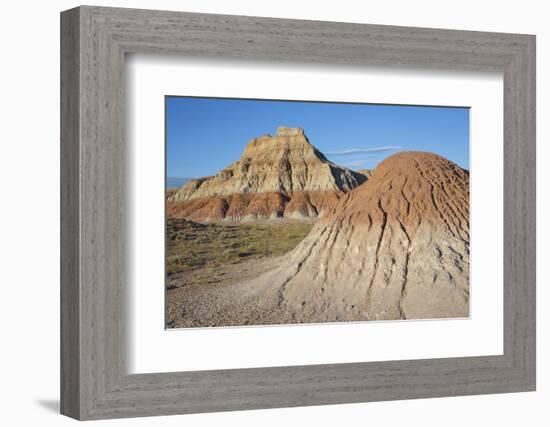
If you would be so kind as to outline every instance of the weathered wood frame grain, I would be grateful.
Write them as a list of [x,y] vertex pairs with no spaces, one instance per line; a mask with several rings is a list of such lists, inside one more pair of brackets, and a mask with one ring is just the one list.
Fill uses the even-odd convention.
[[[79,419],[93,419],[174,414],[478,394],[535,390],[535,36],[525,35],[262,18],[83,6],[61,13],[61,413]],[[125,283],[127,275],[126,246],[126,175],[124,54],[138,52],[163,53],[197,57],[238,58],[329,64],[411,66],[458,70],[481,70],[502,71],[504,83],[504,355],[494,356],[437,359],[129,375],[125,369]]]

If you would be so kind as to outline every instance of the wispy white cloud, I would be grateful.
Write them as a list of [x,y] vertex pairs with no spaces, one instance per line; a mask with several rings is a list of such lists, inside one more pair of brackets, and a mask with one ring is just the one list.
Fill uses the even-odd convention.
[[365,153],[381,153],[389,151],[398,150],[403,147],[397,146],[381,146],[383,147],[360,148],[356,148],[337,151],[324,153],[328,156],[350,156]]
[[380,158],[377,156],[368,156],[360,158],[354,160],[354,161],[349,162],[345,162],[343,165],[351,168],[358,167],[371,163]]

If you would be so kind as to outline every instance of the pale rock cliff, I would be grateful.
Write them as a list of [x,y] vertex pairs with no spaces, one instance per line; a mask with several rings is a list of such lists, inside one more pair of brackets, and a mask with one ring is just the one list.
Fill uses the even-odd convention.
[[350,191],[367,180],[366,176],[343,167],[338,166],[331,162],[308,141],[303,129],[279,127],[274,136],[264,135],[250,141],[239,159],[213,176],[191,180],[168,197],[168,215],[200,221],[236,220],[286,217],[299,218],[315,218],[319,216],[345,193]]

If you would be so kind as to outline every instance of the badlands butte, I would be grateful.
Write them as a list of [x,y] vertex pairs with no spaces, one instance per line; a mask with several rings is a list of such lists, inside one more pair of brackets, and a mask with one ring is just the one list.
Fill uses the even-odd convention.
[[180,188],[167,192],[167,327],[218,326],[464,317],[469,315],[469,172],[437,154],[422,152],[401,152],[388,157],[373,170],[354,171],[334,164],[310,143],[303,130],[298,128],[278,128],[274,136],[264,135],[249,142],[240,158],[214,176],[191,180]]
[[254,139],[248,144],[239,160],[222,170],[215,176],[191,180],[169,197],[168,216],[201,221],[216,221],[221,220],[234,221],[273,218],[316,218],[337,201],[343,194],[352,190],[367,180],[365,175],[333,164],[309,142],[302,129],[296,128],[278,128],[275,136],[265,135]]

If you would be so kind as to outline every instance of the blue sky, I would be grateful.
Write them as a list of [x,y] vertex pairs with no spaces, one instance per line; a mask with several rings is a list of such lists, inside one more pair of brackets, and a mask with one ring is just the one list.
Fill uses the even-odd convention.
[[414,150],[435,152],[469,170],[469,109],[437,107],[283,101],[235,99],[178,97],[168,96],[166,100],[166,118],[167,176],[195,178],[214,174],[238,159],[248,142],[253,138],[268,133],[273,135],[278,126],[303,128],[310,142],[335,163],[354,169],[373,168],[386,157],[400,151]]

